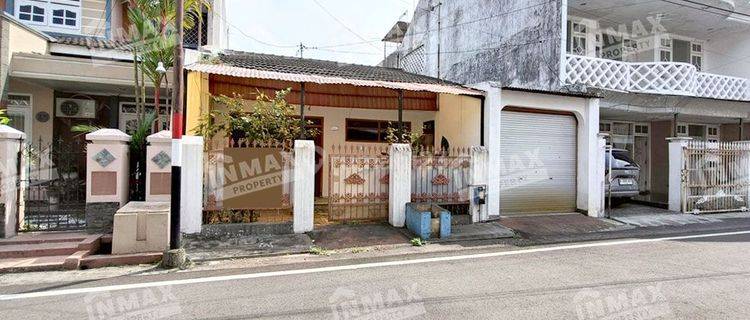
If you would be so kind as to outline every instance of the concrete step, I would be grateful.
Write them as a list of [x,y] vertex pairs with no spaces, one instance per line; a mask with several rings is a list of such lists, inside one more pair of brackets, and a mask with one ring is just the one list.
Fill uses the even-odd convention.
[[84,257],[80,260],[80,268],[83,269],[96,268],[114,266],[149,264],[155,263],[162,260],[163,252],[152,252],[150,253],[124,254],[122,255],[91,255]]
[[51,243],[70,242],[80,242],[91,236],[85,233],[71,232],[40,232],[38,233],[22,233],[15,237],[7,239],[0,239],[0,246],[31,244]]
[[61,270],[65,270],[65,263],[68,256],[66,255],[61,255],[59,256],[48,256],[29,258],[14,258],[0,259],[0,274],[23,272],[44,271]]
[[51,256],[67,256],[79,251],[79,242],[55,242],[51,243],[20,244],[0,246],[0,259],[15,258],[29,258]]

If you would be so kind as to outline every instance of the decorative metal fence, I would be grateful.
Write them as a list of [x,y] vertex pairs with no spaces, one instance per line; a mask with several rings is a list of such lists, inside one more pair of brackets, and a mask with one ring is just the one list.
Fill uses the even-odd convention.
[[[203,183],[204,187],[203,196],[203,224],[241,223],[266,222],[290,222],[293,218],[292,198],[293,192],[294,166],[294,158],[293,149],[290,144],[250,142],[243,140],[235,140],[229,139],[222,149],[206,151],[204,157]],[[281,153],[282,181],[282,192],[280,205],[276,207],[251,208],[253,207],[232,208],[224,203],[227,178],[227,173],[225,169],[226,150],[235,149],[259,149],[268,148],[278,149]]]
[[466,148],[453,148],[446,150],[437,150],[426,148],[413,155],[412,160],[411,198],[413,202],[428,202],[446,205],[453,205],[468,204],[469,199],[470,167],[470,150]]
[[744,211],[748,209],[750,179],[748,172],[750,168],[750,143],[740,142],[714,142],[690,141],[683,151],[683,198],[682,209],[684,213],[702,213],[738,211]]
[[83,229],[86,225],[85,220],[86,191],[85,142],[77,139],[70,142],[59,140],[50,143],[46,143],[40,140],[26,145],[22,154],[26,172],[25,177],[21,184],[25,189],[24,193],[24,214],[23,221],[19,223],[20,231],[55,231]]
[[388,218],[389,182],[389,158],[387,152],[388,146],[372,146],[347,145],[343,146],[334,146],[328,156],[329,170],[328,186],[329,190],[329,220],[334,221],[359,220],[382,220]]

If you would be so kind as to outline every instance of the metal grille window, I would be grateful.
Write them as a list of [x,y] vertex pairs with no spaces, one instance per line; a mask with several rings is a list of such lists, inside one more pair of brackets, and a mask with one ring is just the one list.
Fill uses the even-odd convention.
[[204,46],[208,44],[207,37],[208,39],[208,25],[207,27],[208,16],[206,12],[203,12],[201,19],[198,19],[197,14],[193,13],[187,13],[191,16],[190,19],[196,23],[189,29],[185,31],[184,36],[184,47],[191,49],[196,49],[201,46]]
[[424,46],[419,46],[419,47],[411,51],[404,56],[401,62],[401,68],[405,71],[412,73],[420,74],[423,72],[425,63],[425,52]]

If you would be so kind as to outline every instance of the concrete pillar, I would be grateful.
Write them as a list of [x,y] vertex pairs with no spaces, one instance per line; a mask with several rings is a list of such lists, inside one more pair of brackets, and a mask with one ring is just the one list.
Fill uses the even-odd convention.
[[86,167],[86,204],[85,215],[87,231],[91,233],[108,233],[112,232],[114,213],[128,202],[129,192],[129,148],[128,144],[131,140],[130,136],[117,129],[101,129],[86,135],[87,144]]
[[598,208],[602,197],[601,182],[604,176],[599,174],[597,165],[602,157],[599,148],[599,99],[588,99],[585,113],[580,116],[578,120],[578,146],[577,155],[578,159],[577,164],[577,209],[587,213],[590,217],[599,217],[599,212]]
[[26,137],[24,133],[8,126],[4,125],[0,125],[0,238],[7,238],[14,237],[17,233],[17,228],[19,221],[23,221],[23,186],[20,182],[24,180],[24,169],[23,156],[19,167],[19,152],[23,146],[23,142]]
[[501,133],[502,86],[498,83],[492,82],[486,82],[474,85],[472,87],[485,92],[484,111],[484,130],[482,134],[484,135],[485,146],[488,152],[487,183],[487,208],[488,216],[493,216],[500,215],[500,151]]
[[146,154],[146,196],[145,200],[148,202],[169,202],[171,190],[171,132],[164,130],[146,137],[148,144]]
[[203,199],[203,157],[204,141],[203,137],[197,136],[183,136],[180,142],[181,154],[180,160],[181,164],[180,223],[180,229],[182,233],[189,234],[200,233],[202,225]]
[[682,211],[682,203],[684,196],[684,190],[682,184],[682,178],[684,166],[684,155],[683,150],[692,138],[686,137],[675,137],[671,138],[667,138],[668,143],[669,165],[668,194],[668,209],[672,211]]
[[389,148],[389,221],[392,226],[397,227],[403,227],[405,224],[405,216],[406,204],[411,201],[411,183],[412,153],[411,146],[407,144],[392,144]]
[[595,170],[594,176],[597,177],[591,189],[592,194],[588,197],[589,204],[588,215],[594,217],[605,217],[605,182],[606,178],[605,174],[606,170],[606,164],[605,160],[606,150],[606,138],[609,134],[597,134],[597,142],[596,157],[592,164]]
[[313,231],[314,215],[315,150],[314,142],[310,140],[295,140],[294,147],[294,167],[293,204],[293,229],[295,233],[303,233]]
[[[489,165],[488,160],[489,153],[486,147],[480,146],[471,147],[470,157],[471,155],[470,166],[470,186],[475,187],[481,186],[485,187],[485,193],[488,183],[488,169]],[[487,203],[480,205],[475,203],[474,199],[473,188],[469,190],[470,210],[473,222],[485,221],[489,220],[488,206]]]

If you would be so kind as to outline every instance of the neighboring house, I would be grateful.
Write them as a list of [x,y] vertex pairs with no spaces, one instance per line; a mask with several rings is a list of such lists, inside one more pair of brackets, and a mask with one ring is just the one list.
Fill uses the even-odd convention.
[[[399,118],[399,91],[403,92],[402,119],[405,129],[425,135],[421,143],[439,149],[444,139],[454,148],[478,146],[482,143],[481,123],[482,92],[431,77],[409,73],[396,69],[246,52],[227,51],[217,56],[218,61],[188,64],[186,112],[188,133],[193,133],[201,115],[216,107],[209,97],[220,95],[232,96],[239,95],[251,101],[258,91],[270,96],[283,89],[291,89],[286,100],[298,110],[302,99],[301,85],[305,83],[304,116],[320,134],[313,139],[319,149],[316,161],[321,168],[316,172],[315,195],[329,197],[329,181],[331,177],[328,156],[340,147],[350,147],[353,152],[364,156],[375,150],[386,150],[386,131],[388,127],[397,127]],[[222,149],[227,144],[223,138],[217,138],[209,144],[212,151]],[[358,192],[370,195],[366,188]]]
[[[28,139],[37,144],[47,145],[54,139],[71,140],[70,127],[79,124],[89,124],[132,131],[134,123],[132,52],[126,38],[128,27],[126,7],[120,0],[83,1],[73,0],[8,0],[2,16],[2,41],[0,73],[0,91],[2,95],[3,105],[14,120],[12,126],[26,132]],[[226,26],[223,16],[225,9],[222,0],[212,1],[213,11],[204,13],[204,25],[199,36],[198,26],[185,32],[185,48],[198,49],[199,45],[220,49],[226,46]],[[160,118],[158,128],[168,128],[169,116]],[[168,107],[162,103],[161,115],[169,115]],[[165,85],[160,89],[164,98],[168,92]],[[154,89],[150,87],[148,94],[152,96]],[[153,86],[148,80],[146,86]]]
[[[750,29],[749,4],[731,1],[704,1],[705,5],[667,1],[624,2],[569,0],[539,1],[421,0],[418,4],[413,18],[397,52],[385,60],[385,65],[485,89],[487,93],[485,120],[486,142],[498,165],[490,175],[497,182],[489,186],[490,211],[503,214],[584,210],[597,204],[594,182],[599,180],[592,165],[594,143],[598,132],[609,133],[613,146],[629,150],[642,169],[641,188],[647,200],[665,203],[667,193],[667,137],[686,136],[709,141],[734,141],[750,137],[748,124],[739,127],[750,111],[750,62],[746,57],[750,43]],[[534,162],[541,170],[520,175],[516,172]],[[537,154],[536,159],[524,159],[523,154]],[[493,198],[495,188],[500,188],[499,198]]]

